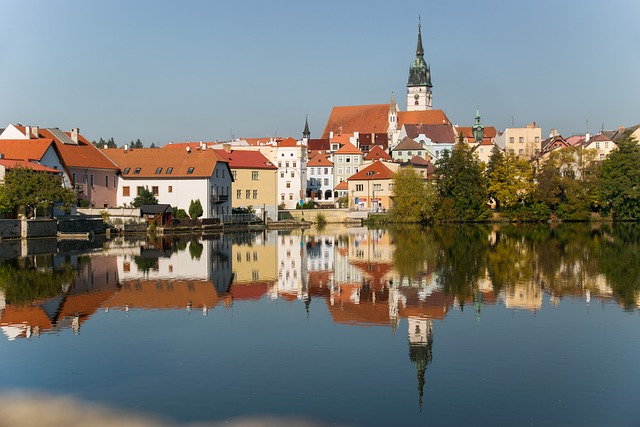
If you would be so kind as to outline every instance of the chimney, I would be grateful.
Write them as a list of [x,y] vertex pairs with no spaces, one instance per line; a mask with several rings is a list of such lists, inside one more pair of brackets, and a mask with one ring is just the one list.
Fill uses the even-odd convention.
[[78,141],[79,128],[72,128],[71,133],[71,138],[77,145]]
[[33,138],[39,139],[39,127],[37,126],[32,126],[31,129],[32,129],[31,133]]
[[585,142],[588,142],[590,140],[591,136],[591,135],[588,131],[585,135]]
[[623,132],[625,129],[625,127],[623,126],[619,126],[618,129],[619,132]]
[[191,147],[188,145],[187,144],[186,151],[188,154],[191,152]]
[[232,152],[232,149],[231,144],[230,144],[226,143],[228,144],[223,144],[223,149],[224,147],[225,152],[230,153]]
[[124,152],[127,153],[129,148],[127,143],[126,145],[125,143],[124,148]]
[[26,139],[31,139],[31,130],[30,126],[26,126],[25,129],[25,135]]
[[552,138],[558,135],[558,130],[556,129],[551,129],[550,132],[549,137]]
[[333,131],[330,131],[330,133],[329,138],[331,139],[335,138],[334,137]]

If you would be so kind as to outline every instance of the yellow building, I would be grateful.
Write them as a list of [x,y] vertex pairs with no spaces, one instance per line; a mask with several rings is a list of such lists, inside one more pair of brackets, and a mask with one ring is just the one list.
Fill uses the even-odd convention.
[[378,211],[390,209],[392,205],[393,183],[394,171],[383,162],[377,160],[348,178],[349,198],[349,207],[352,208]]
[[496,144],[508,154],[511,154],[528,159],[533,159],[541,152],[541,128],[536,126],[536,122],[527,124],[525,128],[508,128],[500,135],[496,137]]

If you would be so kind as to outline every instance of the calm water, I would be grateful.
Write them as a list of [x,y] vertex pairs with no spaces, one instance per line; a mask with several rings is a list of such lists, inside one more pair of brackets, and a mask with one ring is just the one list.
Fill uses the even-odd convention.
[[182,238],[142,241],[118,239],[94,243],[33,241],[26,247],[17,242],[0,243],[0,324],[5,335],[0,336],[0,392],[73,397],[81,409],[91,402],[118,411],[141,413],[179,424],[232,422],[244,417],[296,417],[325,425],[538,426],[640,426],[640,320],[638,314],[640,282],[640,228],[637,224],[579,226],[455,226],[443,228],[379,230],[352,228],[222,235],[201,240]]

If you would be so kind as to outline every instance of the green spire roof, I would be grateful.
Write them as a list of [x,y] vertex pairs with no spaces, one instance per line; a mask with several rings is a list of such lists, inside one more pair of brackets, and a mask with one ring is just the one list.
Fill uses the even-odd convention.
[[418,38],[416,50],[416,56],[410,68],[407,87],[422,86],[432,87],[431,80],[430,68],[424,59],[424,51],[422,43],[421,28],[420,18],[419,17],[418,34]]

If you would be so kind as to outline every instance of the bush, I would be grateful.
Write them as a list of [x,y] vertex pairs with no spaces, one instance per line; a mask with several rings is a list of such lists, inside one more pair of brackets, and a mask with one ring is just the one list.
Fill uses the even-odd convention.
[[203,215],[203,208],[201,203],[199,199],[195,200],[191,200],[189,208],[189,216],[192,218],[198,218]]

